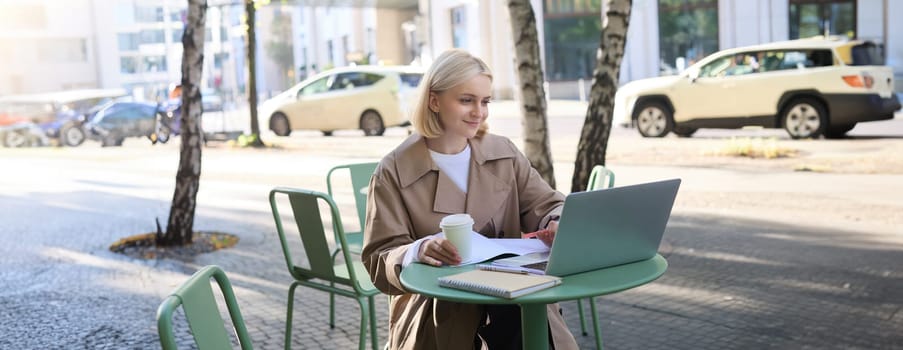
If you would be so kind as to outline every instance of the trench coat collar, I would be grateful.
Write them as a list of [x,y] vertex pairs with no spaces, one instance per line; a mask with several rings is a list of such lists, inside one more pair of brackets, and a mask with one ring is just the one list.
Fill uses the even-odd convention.
[[407,188],[431,171],[438,171],[438,176],[433,211],[450,214],[468,212],[474,218],[475,228],[479,230],[486,225],[495,211],[507,197],[506,193],[511,190],[510,179],[503,179],[483,165],[487,162],[500,159],[516,157],[516,150],[503,138],[489,134],[479,138],[473,138],[468,141],[471,148],[471,164],[467,194],[461,191],[437,166],[430,155],[424,137],[415,133],[399,146],[397,155],[399,160],[403,159],[398,170],[401,188]]

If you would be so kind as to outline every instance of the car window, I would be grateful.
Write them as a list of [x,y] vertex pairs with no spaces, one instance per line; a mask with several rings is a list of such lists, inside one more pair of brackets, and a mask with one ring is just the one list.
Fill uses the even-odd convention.
[[403,84],[409,87],[414,88],[418,86],[422,78],[422,74],[416,73],[404,73],[400,74],[400,78]]
[[784,51],[781,63],[777,67],[778,70],[788,69],[832,66],[833,64],[833,57],[831,54],[830,50],[799,50],[797,51]]
[[884,61],[878,47],[874,43],[868,42],[862,44],[856,45],[851,48],[852,61],[850,64],[855,66],[876,65],[884,65]]
[[324,92],[328,90],[327,82],[334,76],[326,76],[315,81],[309,84],[303,88],[298,92],[298,97],[303,96],[311,95]]
[[699,77],[703,78],[712,77],[717,77],[724,76],[726,69],[730,66],[734,56],[729,55],[724,57],[719,58],[701,67],[700,70]]
[[358,72],[347,72],[338,74],[330,87],[330,90],[341,90],[361,87],[373,85],[384,77],[378,74]]

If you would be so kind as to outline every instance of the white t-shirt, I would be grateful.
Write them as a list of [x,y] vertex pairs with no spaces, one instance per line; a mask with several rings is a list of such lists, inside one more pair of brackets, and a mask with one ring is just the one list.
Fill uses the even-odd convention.
[[463,151],[456,154],[443,154],[430,150],[430,155],[441,171],[447,175],[466,195],[467,191],[467,182],[469,174],[471,151],[468,143]]
[[[467,182],[469,174],[470,165],[471,149],[468,143],[463,151],[456,154],[444,154],[429,150],[432,159],[440,169],[444,173],[451,179],[454,184],[466,194],[467,192]],[[401,265],[406,268],[411,262],[419,261],[418,254],[421,243],[432,236],[419,239],[412,244],[410,248],[406,253]]]

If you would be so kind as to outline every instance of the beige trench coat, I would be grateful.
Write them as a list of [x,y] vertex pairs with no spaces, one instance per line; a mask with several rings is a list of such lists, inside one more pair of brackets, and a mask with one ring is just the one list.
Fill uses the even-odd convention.
[[[552,216],[559,215],[565,197],[550,187],[530,165],[525,156],[506,138],[490,134],[470,140],[471,162],[467,193],[462,192],[432,160],[422,136],[415,134],[382,159],[370,183],[367,207],[364,249],[362,259],[375,285],[383,292],[394,296],[390,304],[390,329],[389,340],[391,349],[468,349],[473,347],[473,340],[483,314],[483,306],[442,301],[407,292],[399,281],[403,258],[414,240],[440,232],[438,224],[445,215],[456,213],[468,213],[475,219],[474,230],[490,238],[519,238],[522,232],[530,232],[545,227]],[[559,313],[558,304],[547,307],[555,349],[576,349],[577,345]]]

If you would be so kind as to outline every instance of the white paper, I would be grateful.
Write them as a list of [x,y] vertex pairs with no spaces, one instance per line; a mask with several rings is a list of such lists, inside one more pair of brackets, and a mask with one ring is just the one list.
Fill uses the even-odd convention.
[[[463,260],[460,265],[467,265],[482,262],[502,254],[511,254],[522,255],[532,253],[540,253],[547,252],[551,249],[538,239],[516,239],[508,238],[494,239],[488,238],[471,230],[472,248],[471,256]],[[444,234],[440,232],[435,235],[444,239]]]

